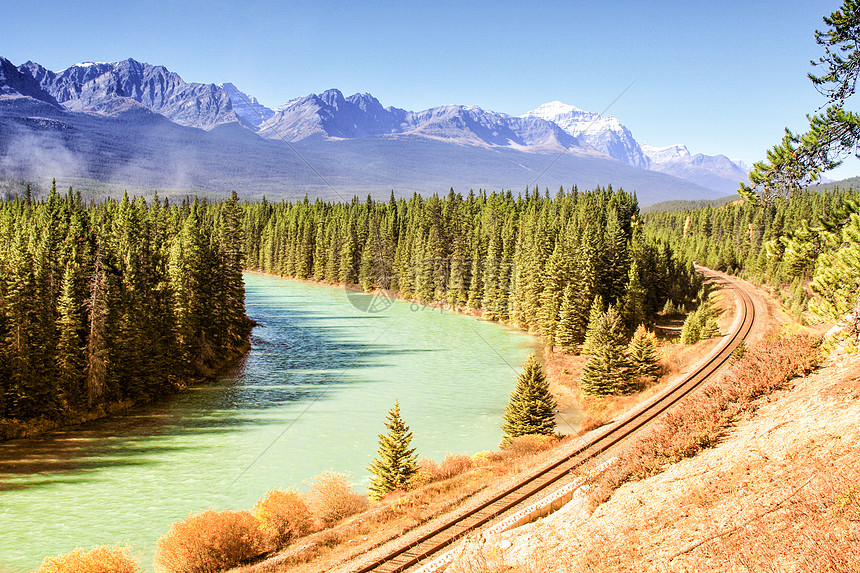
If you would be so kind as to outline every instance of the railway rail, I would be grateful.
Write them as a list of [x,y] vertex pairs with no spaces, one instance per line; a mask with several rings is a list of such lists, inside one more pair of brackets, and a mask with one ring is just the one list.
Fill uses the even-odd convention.
[[511,486],[456,517],[443,520],[433,529],[407,544],[400,545],[372,562],[351,571],[355,573],[399,573],[446,549],[465,535],[473,532],[514,508],[534,500],[577,467],[603,454],[629,437],[668,410],[697,388],[727,362],[735,349],[749,334],[755,321],[755,307],[750,296],[739,283],[732,279],[705,269],[700,269],[711,277],[732,287],[735,292],[739,311],[732,326],[732,332],[724,338],[707,359],[702,361],[689,375],[642,407],[631,412],[595,435],[562,457],[541,467]]

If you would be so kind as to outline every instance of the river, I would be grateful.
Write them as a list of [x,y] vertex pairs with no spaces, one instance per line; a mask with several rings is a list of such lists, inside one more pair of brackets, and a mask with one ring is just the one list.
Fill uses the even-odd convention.
[[251,351],[240,365],[214,382],[189,389],[160,404],[129,415],[55,432],[38,439],[16,440],[0,444],[0,573],[29,571],[37,567],[45,556],[63,554],[75,549],[120,542],[132,544],[145,570],[151,571],[155,542],[173,522],[208,508],[248,509],[271,488],[305,488],[309,479],[327,469],[348,474],[362,492],[370,477],[365,468],[374,455],[388,409],[399,399],[403,418],[415,434],[413,442],[420,456],[440,460],[446,453],[475,452],[498,447],[503,411],[524,358],[539,345],[535,338],[499,325],[406,302],[351,295],[342,289],[249,273],[245,275],[247,314],[261,325],[253,330]]

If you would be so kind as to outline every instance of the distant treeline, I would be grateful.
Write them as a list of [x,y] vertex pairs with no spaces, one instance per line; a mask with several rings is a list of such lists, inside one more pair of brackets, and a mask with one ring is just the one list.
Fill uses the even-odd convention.
[[515,198],[511,193],[471,193],[466,197],[452,191],[445,196],[401,198],[384,201],[354,199],[349,203],[293,202],[244,204],[247,267],[262,272],[334,283],[359,284],[363,289],[388,288],[409,299],[481,311],[486,318],[507,321],[542,335],[549,342],[555,341],[558,328],[566,329],[564,341],[582,344],[595,300],[605,308],[612,304],[622,313],[630,331],[649,319],[671,299],[679,306],[694,299],[702,283],[690,263],[679,261],[666,240],[648,239],[642,231],[635,196],[610,188],[585,192],[560,190],[554,200],[535,191]]
[[710,206],[715,207],[719,207],[740,199],[738,195],[736,194],[718,199],[710,200],[705,199],[697,200],[671,200],[649,205],[641,210],[642,215],[649,213],[667,211],[692,210],[700,209]]
[[181,387],[188,379],[204,374],[245,347],[250,328],[244,309],[242,209],[235,199],[215,204],[185,202],[179,205],[124,198],[86,207],[72,190],[62,197],[53,187],[45,200],[34,202],[27,196],[0,201],[0,419],[25,421],[41,418],[61,418],[71,413],[99,411],[114,403],[147,401]]
[[754,204],[740,201],[717,207],[710,205],[697,209],[666,212],[654,212],[643,216],[646,233],[650,240],[667,242],[675,253],[685,261],[694,261],[706,266],[748,278],[755,282],[786,290],[794,311],[799,314],[810,297],[805,287],[813,275],[815,256],[787,256],[790,246],[789,235],[802,229],[804,220],[812,224],[839,211],[849,198],[860,199],[859,192],[818,187],[793,193],[790,199],[781,198],[769,203]]

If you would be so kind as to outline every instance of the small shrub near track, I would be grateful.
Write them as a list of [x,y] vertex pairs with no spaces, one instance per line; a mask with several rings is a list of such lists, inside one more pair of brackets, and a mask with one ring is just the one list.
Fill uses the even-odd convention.
[[350,483],[345,475],[332,472],[324,472],[313,480],[306,496],[311,513],[317,518],[322,526],[328,526],[365,509],[368,505],[367,497],[354,492]]
[[527,434],[513,439],[503,447],[504,451],[515,457],[534,454],[548,449],[558,444],[559,440],[556,436],[549,435]]

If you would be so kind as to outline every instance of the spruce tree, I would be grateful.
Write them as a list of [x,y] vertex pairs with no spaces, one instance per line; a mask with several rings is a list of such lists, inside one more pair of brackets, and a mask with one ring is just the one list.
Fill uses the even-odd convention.
[[396,401],[394,407],[388,412],[386,426],[388,433],[379,435],[379,446],[377,456],[367,468],[374,476],[368,488],[370,498],[375,501],[379,500],[392,491],[407,488],[411,478],[418,470],[417,459],[414,448],[410,448],[412,437],[412,432],[402,419],[400,413],[399,401]]
[[648,313],[646,307],[646,300],[648,293],[640,278],[639,266],[635,260],[630,266],[629,277],[624,298],[624,317],[629,331],[634,330],[638,326],[647,320]]
[[839,245],[832,254],[819,256],[816,262],[814,278],[810,286],[817,297],[810,307],[815,315],[826,320],[833,320],[846,327],[845,332],[856,338],[860,337],[860,273],[857,272],[860,267],[860,202],[846,201],[847,219],[840,222],[842,227],[829,221],[825,227],[832,227],[822,234],[830,237],[832,244]]
[[555,428],[555,411],[557,407],[556,401],[550,393],[548,383],[541,366],[533,353],[525,363],[523,372],[518,376],[517,384],[509,400],[504,417],[504,423],[501,428],[505,433],[503,444],[508,442],[517,437],[531,434],[552,435]]
[[683,324],[680,339],[681,343],[687,345],[694,344],[700,341],[701,327],[695,312],[687,316]]
[[700,338],[703,340],[719,336],[720,332],[716,317],[713,309],[709,301],[706,301],[697,309],[696,313],[700,326]]
[[567,267],[570,255],[566,252],[563,241],[558,241],[547,262],[542,281],[544,288],[540,296],[540,307],[537,314],[540,331],[549,342],[551,347],[554,342],[554,336],[558,322],[562,319],[560,312],[563,300],[565,286],[568,282]]
[[604,303],[602,297],[600,295],[596,295],[591,305],[588,320],[588,325],[586,331],[581,354],[591,354],[592,350],[592,340],[599,321],[601,320],[605,313],[604,310]]
[[677,313],[677,309],[673,302],[671,298],[667,298],[661,313],[665,316],[672,316]]
[[622,302],[629,278],[630,257],[628,236],[624,229],[625,223],[630,223],[621,220],[616,209],[610,209],[607,218],[607,222],[604,229],[603,260],[604,281],[601,287],[606,299],[609,304],[618,304]]
[[58,313],[57,328],[58,332],[57,353],[56,357],[58,377],[63,397],[68,401],[79,400],[85,395],[84,386],[85,363],[84,344],[82,334],[84,330],[83,304],[78,298],[75,288],[75,269],[72,263],[78,262],[73,259],[67,266],[62,285],[61,295],[58,301]]
[[659,358],[656,343],[656,338],[654,333],[648,331],[644,325],[640,325],[636,330],[630,342],[628,351],[631,363],[633,374],[640,377],[656,379],[660,371]]
[[718,324],[712,308],[709,301],[706,300],[699,305],[696,311],[687,316],[683,325],[681,335],[681,340],[682,344],[695,344],[701,340],[705,340],[719,335],[720,333]]
[[627,350],[628,342],[623,322],[618,312],[613,306],[599,319],[594,327],[590,343],[590,357],[583,370],[580,386],[583,393],[590,395],[628,394],[632,389],[631,384],[632,374]]
[[559,315],[559,319],[555,331],[555,344],[559,346],[564,353],[571,353],[576,349],[577,337],[576,294],[572,285],[568,285],[564,288],[563,295],[563,299]]

